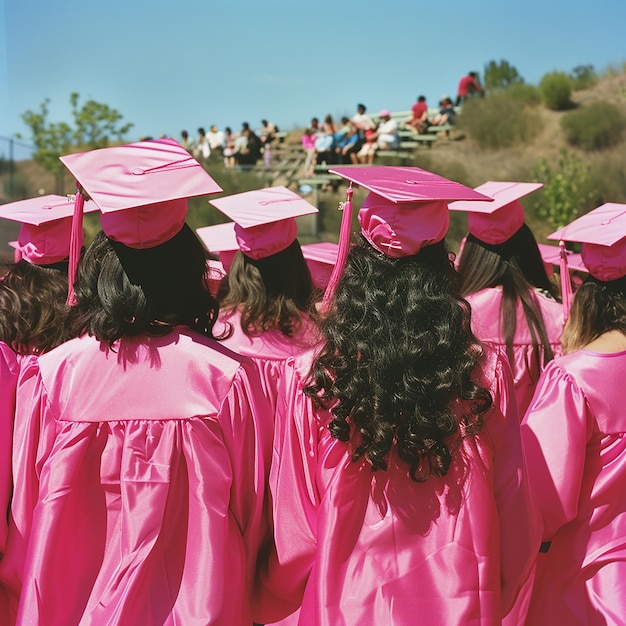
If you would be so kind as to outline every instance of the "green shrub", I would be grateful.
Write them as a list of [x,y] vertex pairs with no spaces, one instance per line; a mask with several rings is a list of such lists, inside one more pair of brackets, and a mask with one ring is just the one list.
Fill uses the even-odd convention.
[[572,78],[566,73],[556,71],[544,75],[540,82],[539,87],[544,104],[550,109],[559,111],[567,109],[572,106],[571,98],[573,83]]
[[617,106],[611,103],[598,101],[588,105],[578,110],[565,114],[561,121],[561,125],[568,143],[573,146],[587,150],[599,150],[613,146],[620,142],[626,123],[625,116]]
[[507,87],[505,93],[510,97],[527,105],[537,105],[541,103],[541,94],[538,87],[521,82],[514,83]]
[[619,151],[613,151],[610,153],[599,154],[592,160],[590,175],[594,192],[594,207],[599,206],[607,202],[626,203],[626,153]]
[[537,110],[533,107],[525,105],[524,101],[511,96],[508,89],[492,94],[484,98],[471,99],[464,104],[461,112],[458,117],[457,126],[467,131],[480,147],[493,149],[509,147],[527,142],[533,139],[541,128],[541,120]]
[[551,168],[545,159],[541,159],[535,170],[534,179],[545,184],[537,208],[538,215],[545,219],[556,229],[563,227],[578,216],[592,208],[593,197],[589,166],[563,148],[559,158],[558,170]]

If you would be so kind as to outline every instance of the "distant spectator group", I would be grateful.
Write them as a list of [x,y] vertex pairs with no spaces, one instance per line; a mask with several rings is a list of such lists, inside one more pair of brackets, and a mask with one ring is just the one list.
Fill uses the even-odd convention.
[[302,136],[302,144],[306,154],[304,170],[306,175],[312,175],[316,164],[371,164],[377,149],[395,149],[399,145],[398,122],[391,118],[391,113],[385,109],[379,112],[377,122],[369,116],[365,105],[359,103],[355,114],[351,118],[343,117],[340,125],[336,126],[330,113],[325,117],[322,125],[319,124],[319,118],[314,117]]
[[249,122],[243,122],[241,130],[235,134],[228,125],[222,132],[216,125],[212,125],[207,133],[203,127],[197,128],[197,136],[195,140],[190,137],[187,130],[182,130],[180,136],[180,144],[197,159],[201,161],[216,157],[223,158],[225,166],[229,168],[254,166],[263,156],[266,164],[270,165],[270,146],[273,141],[278,130],[276,125],[265,119],[261,121],[262,126],[258,134],[250,126]]
[[[447,96],[441,97],[436,115],[428,106],[426,96],[420,94],[411,108],[410,116],[403,120],[395,119],[388,108],[371,117],[364,104],[359,103],[352,117],[342,117],[340,123],[336,123],[328,113],[320,124],[320,118],[314,116],[300,138],[305,153],[304,176],[313,176],[317,164],[371,164],[378,151],[397,150],[400,146],[400,131],[410,130],[417,136],[438,131],[432,127],[454,125],[457,108],[470,97],[485,95],[477,72],[470,71],[459,80],[456,101]],[[234,132],[230,126],[220,130],[213,124],[207,133],[203,127],[198,128],[196,138],[191,138],[187,130],[181,131],[180,142],[193,156],[202,161],[222,157],[226,168],[249,168],[262,159],[266,166],[271,165],[271,148],[278,132],[278,126],[264,118],[258,131],[253,130],[248,122],[243,122],[240,132]]]

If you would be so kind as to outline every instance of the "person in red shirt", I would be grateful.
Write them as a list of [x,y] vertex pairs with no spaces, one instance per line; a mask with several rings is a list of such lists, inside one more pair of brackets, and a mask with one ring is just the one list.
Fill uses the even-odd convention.
[[478,74],[472,71],[460,79],[458,86],[457,93],[456,106],[458,106],[466,100],[468,96],[477,95],[484,95],[484,89],[480,84]]
[[428,108],[425,96],[420,95],[417,99],[416,103],[411,107],[411,116],[404,123],[404,127],[413,129],[420,134],[426,131],[428,123]]

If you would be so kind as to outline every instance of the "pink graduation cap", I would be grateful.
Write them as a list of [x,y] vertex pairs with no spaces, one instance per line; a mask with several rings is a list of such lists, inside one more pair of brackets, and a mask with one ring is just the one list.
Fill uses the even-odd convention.
[[[174,139],[164,138],[63,156],[59,158],[75,177],[79,192],[84,189],[100,210],[102,229],[109,238],[130,247],[139,249],[154,247],[168,241],[183,228],[187,211],[187,199],[223,191],[201,165]],[[82,193],[76,193],[73,238],[70,261],[70,290],[74,280],[80,246],[73,242],[79,239],[79,225],[82,221]]]
[[626,204],[616,203],[606,203],[575,220],[563,228],[548,236],[549,240],[576,242],[582,243],[581,256],[588,271],[594,278],[605,282],[615,280],[626,276]]
[[[472,189],[438,175],[416,167],[369,166],[365,167],[336,167],[328,170],[351,182],[370,190],[358,215],[363,235],[376,250],[392,258],[414,255],[423,247],[440,241],[445,237],[449,224],[448,201],[460,200],[492,202],[490,198]],[[327,306],[343,269],[350,238],[352,191],[350,186],[347,200],[344,204],[339,244],[338,260],[324,297],[323,308]]]
[[294,218],[317,213],[318,209],[296,193],[282,186],[276,186],[237,194],[212,200],[209,202],[236,223],[234,229],[238,246],[243,254],[255,260],[265,258],[286,249],[297,239],[297,225]]
[[318,243],[305,244],[301,246],[303,255],[309,268],[314,287],[321,290],[325,289],[330,278],[333,269],[337,262],[338,250],[338,244],[331,242],[316,242]]
[[[51,265],[68,259],[70,251],[70,243],[72,228],[72,217],[75,203],[64,196],[50,194],[10,203],[0,206],[0,218],[22,223],[17,240],[9,244],[15,248],[15,261],[23,260],[36,265]],[[87,202],[84,208],[85,212],[97,211],[97,208],[93,202]]]
[[[546,267],[546,271],[548,275],[552,274],[554,266],[559,266],[561,261],[561,248],[558,246],[541,243],[537,243],[542,258]],[[588,271],[582,260],[581,254],[572,252],[571,250],[566,250],[565,253],[567,256],[567,265],[572,270],[587,273]]]
[[472,202],[458,201],[450,203],[449,209],[453,211],[468,211],[468,229],[471,234],[481,241],[491,245],[496,245],[504,243],[520,229],[525,221],[525,214],[520,199],[542,187],[544,183],[512,182],[504,182],[488,181],[475,188],[475,190],[493,199],[493,202]]
[[203,227],[196,229],[196,233],[209,253],[218,255],[225,272],[229,271],[234,257],[239,248],[235,233],[235,222],[224,223]]

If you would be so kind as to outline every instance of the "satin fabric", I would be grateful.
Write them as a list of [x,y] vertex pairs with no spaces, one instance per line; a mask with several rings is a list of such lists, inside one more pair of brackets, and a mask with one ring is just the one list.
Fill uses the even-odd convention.
[[349,445],[332,438],[326,426],[330,415],[314,410],[309,399],[301,393],[302,379],[309,365],[290,361],[293,371],[280,398],[270,482],[273,500],[275,544],[264,566],[259,569],[253,612],[257,622],[269,623],[301,607],[299,625],[335,626],[363,624],[424,625],[499,625],[531,571],[540,540],[540,524],[532,504],[525,471],[510,367],[502,356],[489,349],[484,365],[484,383],[490,388],[494,401],[479,435],[464,438],[447,476],[417,483],[408,478],[406,465],[392,451],[387,472],[373,472],[365,462],[351,462]]
[[[308,351],[319,341],[319,336],[313,323],[306,315],[301,315],[301,326],[293,337],[287,337],[281,331],[273,329],[250,337],[244,333],[241,326],[241,317],[238,311],[229,313],[221,313],[216,326],[216,333],[230,328],[231,335],[222,342],[236,352],[249,357],[253,360],[259,371],[264,391],[275,415],[279,385],[283,381],[287,361]],[[298,611],[290,616],[275,623],[278,626],[291,626],[297,624]],[[291,375],[291,367],[287,370]]]
[[553,626],[589,626],[626,623],[626,413],[623,390],[626,371],[626,353],[599,354],[582,350],[557,359],[546,367],[538,386],[535,397],[522,423],[522,434],[527,456],[531,483],[544,523],[543,540],[552,542],[549,551],[541,556],[529,612],[528,624],[549,624]]
[[15,395],[19,370],[17,354],[5,343],[0,341],[0,504],[2,511],[0,518],[0,559],[5,551],[8,531],[7,521],[12,489],[11,456],[11,448],[13,436],[13,428],[15,408]]
[[140,625],[251,624],[249,598],[259,546],[268,539],[266,485],[271,446],[272,417],[254,365],[210,339],[182,327],[163,337],[123,339],[110,348],[87,336],[66,343],[31,363],[21,372],[17,395],[17,419],[28,426],[22,429],[22,455],[13,462],[19,470],[20,492],[14,497],[10,530],[24,539],[11,545],[0,564],[0,578],[20,600],[16,624],[72,625]]
[[[36,358],[31,355],[17,355],[6,343],[0,342],[0,505],[3,511],[0,521],[0,569],[10,542],[20,541],[20,537],[9,532],[11,513],[11,504],[14,497],[14,492],[20,490],[22,486],[19,482],[14,485],[14,471],[12,466],[13,456],[13,449],[19,449],[19,443],[20,424],[15,422],[16,389],[20,370],[29,362]],[[14,621],[17,604],[16,597],[0,578],[0,624],[10,624]]]
[[[542,347],[534,348],[521,303],[518,302],[516,330],[513,343],[513,360],[510,364],[513,373],[519,416],[521,421],[532,398],[543,367],[544,351]],[[478,338],[500,347],[506,356],[506,348],[501,321],[500,309],[502,300],[502,290],[498,288],[488,288],[464,297],[472,308],[472,330]],[[563,327],[563,308],[560,303],[545,296],[538,292],[533,292],[534,298],[542,313],[550,345],[554,355],[561,355],[560,339]]]
[[290,358],[296,357],[310,350],[319,340],[319,336],[313,323],[305,314],[301,315],[301,325],[293,337],[288,337],[279,330],[273,329],[251,336],[246,335],[243,331],[241,325],[241,314],[237,311],[227,313],[221,313],[215,327],[215,333],[219,334],[224,331],[230,330],[231,335],[220,342],[237,353],[252,358],[259,371],[264,391],[274,411],[279,384],[284,375],[285,362]]

